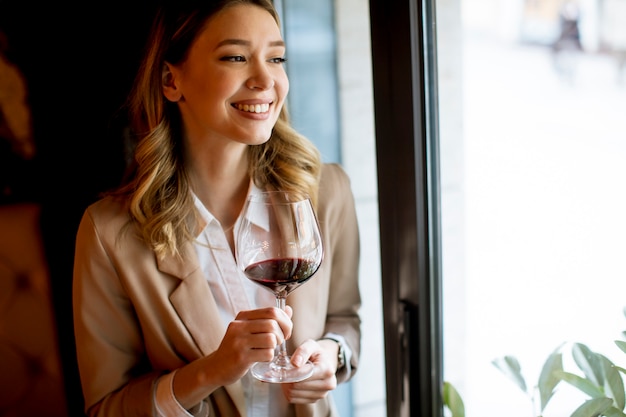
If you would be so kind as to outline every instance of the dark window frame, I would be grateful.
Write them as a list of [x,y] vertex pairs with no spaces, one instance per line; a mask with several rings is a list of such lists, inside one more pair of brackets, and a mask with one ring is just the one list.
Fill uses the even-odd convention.
[[440,220],[437,111],[435,15],[434,4],[431,0],[370,0],[370,7],[376,146],[378,173],[379,211],[387,386],[387,416],[443,416],[441,392],[442,380],[441,280]]

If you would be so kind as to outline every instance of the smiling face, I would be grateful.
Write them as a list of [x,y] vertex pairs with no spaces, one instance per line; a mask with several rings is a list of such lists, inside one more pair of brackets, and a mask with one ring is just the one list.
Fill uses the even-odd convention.
[[233,141],[246,144],[259,144],[268,140],[284,103],[289,87],[284,65],[285,46],[277,23],[270,13],[258,6],[243,4],[225,8],[212,17],[192,45],[186,59],[178,65],[167,64],[170,74],[164,77],[163,91],[168,100],[178,102],[187,138],[193,142],[211,139]]

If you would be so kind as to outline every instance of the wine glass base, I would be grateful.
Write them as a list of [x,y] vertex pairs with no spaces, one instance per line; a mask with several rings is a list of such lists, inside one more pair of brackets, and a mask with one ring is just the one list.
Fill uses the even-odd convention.
[[251,369],[251,372],[254,377],[264,382],[279,383],[290,383],[302,381],[308,378],[313,374],[314,366],[309,360],[306,363],[299,367],[289,366],[285,368],[278,368],[270,362],[259,362],[254,364]]

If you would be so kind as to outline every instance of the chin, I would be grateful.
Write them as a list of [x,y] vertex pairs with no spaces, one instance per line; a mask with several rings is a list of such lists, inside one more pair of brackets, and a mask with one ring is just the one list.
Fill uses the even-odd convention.
[[267,133],[269,134],[263,135],[255,135],[255,136],[251,138],[249,137],[246,141],[247,144],[252,145],[260,145],[265,143],[268,142],[271,137],[271,132]]

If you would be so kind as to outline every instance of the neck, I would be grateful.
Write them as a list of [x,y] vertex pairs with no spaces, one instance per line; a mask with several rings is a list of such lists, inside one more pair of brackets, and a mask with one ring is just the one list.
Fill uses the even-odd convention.
[[225,230],[233,226],[242,208],[249,189],[250,181],[248,170],[247,157],[233,158],[225,157],[221,159],[217,158],[206,159],[201,161],[197,160],[190,172],[191,182],[194,192],[206,207],[220,222]]

